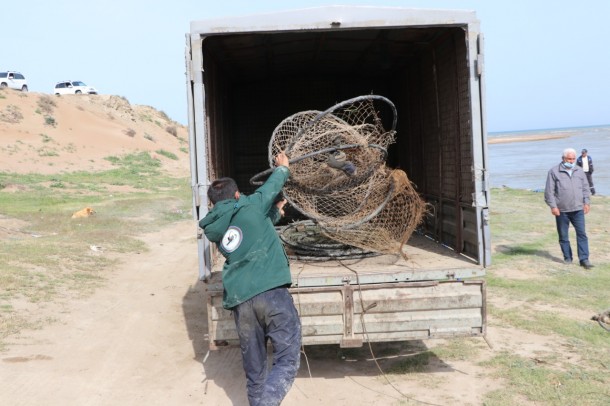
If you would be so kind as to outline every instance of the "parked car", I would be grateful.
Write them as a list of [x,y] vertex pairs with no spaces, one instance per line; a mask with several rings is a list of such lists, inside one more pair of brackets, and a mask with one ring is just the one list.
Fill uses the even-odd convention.
[[0,88],[10,88],[27,92],[28,90],[27,82],[23,74],[13,71],[7,71],[5,72],[0,72]]
[[97,91],[94,87],[86,85],[83,81],[73,81],[67,80],[69,81],[64,81],[58,82],[55,86],[54,90],[54,94],[58,95],[65,94],[97,94]]

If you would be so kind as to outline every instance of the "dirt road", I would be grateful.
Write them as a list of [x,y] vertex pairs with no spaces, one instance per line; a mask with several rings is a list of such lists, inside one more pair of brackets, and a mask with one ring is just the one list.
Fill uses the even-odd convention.
[[[14,340],[8,351],[0,354],[0,405],[243,405],[247,404],[240,354],[236,348],[209,353],[205,333],[204,284],[197,281],[196,244],[192,221],[183,221],[157,233],[142,237],[150,247],[150,253],[131,255],[109,278],[107,284],[90,297],[70,303],[67,307],[47,308],[57,321],[40,330],[28,332]],[[485,379],[476,378],[477,370],[472,364],[437,365],[433,374],[447,378],[435,379],[442,386],[435,392],[421,385],[421,379],[407,376],[390,376],[394,389],[380,374],[366,347],[341,357],[337,347],[307,348],[298,377],[283,405],[318,405],[397,404],[408,397],[436,404],[452,404],[451,400],[461,399],[461,404],[477,404],[486,386]],[[443,380],[453,388],[449,393],[445,392]]]

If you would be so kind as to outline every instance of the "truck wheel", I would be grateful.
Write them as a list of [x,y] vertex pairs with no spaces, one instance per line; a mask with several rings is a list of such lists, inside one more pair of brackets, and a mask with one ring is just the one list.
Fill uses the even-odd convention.
[[21,89],[22,92],[28,92],[28,88],[25,84]]
[[79,90],[76,90],[75,93],[76,94],[80,94],[83,93]]
[[5,82],[1,83],[0,84],[0,88],[5,88],[7,87],[7,83],[3,83]]

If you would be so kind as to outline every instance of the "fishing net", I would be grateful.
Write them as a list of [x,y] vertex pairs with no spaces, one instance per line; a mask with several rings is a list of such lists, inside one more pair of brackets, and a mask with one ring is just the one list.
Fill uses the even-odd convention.
[[[297,113],[283,120],[275,129],[269,143],[269,165],[273,168],[275,156],[283,150],[289,158],[291,175],[283,190],[284,196],[295,209],[316,223],[320,233],[334,241],[351,246],[380,253],[402,253],[402,247],[420,222],[425,211],[425,204],[418,194],[404,171],[390,168],[386,165],[388,147],[395,141],[396,110],[391,101],[382,96],[368,95],[344,101],[325,111],[306,111]],[[389,130],[383,128],[382,117],[391,118],[392,126]],[[261,184],[258,180],[267,170],[250,179],[252,184]]]
[[284,227],[280,227],[280,237],[284,243],[287,255],[292,259],[298,259],[308,261],[323,261],[331,259],[337,260],[358,258],[358,259],[379,255],[376,252],[342,243],[331,238],[323,233],[320,225],[310,220],[299,221],[293,222]]

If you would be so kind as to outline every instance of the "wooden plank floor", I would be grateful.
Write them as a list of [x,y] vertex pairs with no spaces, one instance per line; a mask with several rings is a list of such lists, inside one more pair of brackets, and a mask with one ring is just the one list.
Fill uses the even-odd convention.
[[[414,235],[403,249],[407,257],[406,259],[399,255],[383,255],[360,259],[316,261],[296,260],[290,260],[291,272],[294,286],[333,286],[340,285],[347,281],[351,283],[379,283],[411,281],[455,279],[484,276],[484,268],[471,259],[457,254],[453,251],[423,236]],[[222,290],[221,282],[222,258],[213,267],[212,277],[208,283],[208,290]]]

